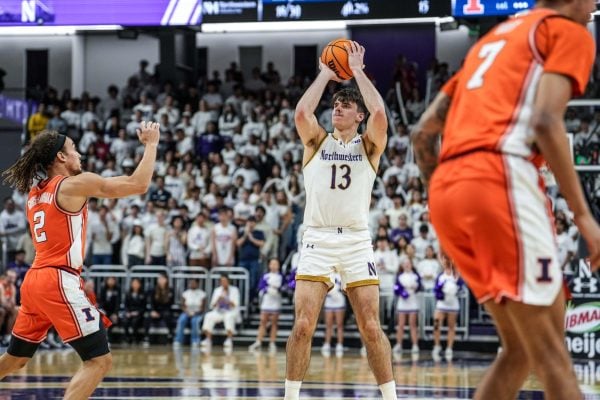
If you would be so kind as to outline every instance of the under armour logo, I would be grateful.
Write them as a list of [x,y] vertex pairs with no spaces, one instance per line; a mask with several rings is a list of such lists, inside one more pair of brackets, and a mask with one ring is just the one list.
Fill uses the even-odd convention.
[[307,248],[309,248],[314,249],[314,244],[308,244],[307,242],[306,247]]

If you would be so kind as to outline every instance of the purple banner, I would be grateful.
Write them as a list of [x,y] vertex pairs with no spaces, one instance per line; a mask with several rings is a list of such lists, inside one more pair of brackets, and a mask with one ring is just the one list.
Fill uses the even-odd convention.
[[6,119],[20,124],[25,125],[29,116],[37,110],[37,103],[19,99],[14,99],[0,94],[0,119]]
[[201,23],[202,9],[202,0],[49,0],[1,0],[0,5],[0,25],[24,26],[48,25],[57,26],[80,25],[115,25],[138,26],[173,25],[197,25]]

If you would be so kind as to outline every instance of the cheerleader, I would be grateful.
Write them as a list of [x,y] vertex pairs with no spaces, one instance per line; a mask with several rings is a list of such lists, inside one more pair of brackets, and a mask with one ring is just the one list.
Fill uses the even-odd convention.
[[440,343],[441,329],[445,319],[447,318],[448,331],[447,332],[447,346],[445,352],[445,357],[447,361],[451,361],[453,354],[452,349],[455,337],[457,315],[460,309],[458,294],[464,284],[454,267],[453,263],[445,254],[441,253],[440,260],[443,267],[443,272],[437,277],[434,291],[436,298],[436,310],[434,316],[434,347],[432,353],[434,361],[440,361],[440,357],[441,347]]
[[397,276],[394,291],[397,298],[397,303],[396,307],[398,318],[396,336],[396,344],[393,349],[394,355],[400,355],[402,351],[402,345],[404,333],[404,328],[407,318],[410,331],[412,345],[411,354],[418,354],[419,350],[418,342],[417,321],[419,308],[418,304],[417,293],[422,290],[422,284],[420,275],[416,272],[410,259],[405,258],[401,265],[401,269]]
[[269,352],[274,354],[277,349],[275,342],[277,335],[278,318],[281,308],[281,292],[283,281],[283,277],[280,272],[280,265],[278,260],[274,258],[269,261],[269,271],[263,275],[258,285],[260,299],[260,323],[255,342],[249,346],[249,352],[260,351],[262,340],[266,332],[267,322],[271,321]]
[[341,289],[341,277],[337,273],[332,276],[334,284],[334,286],[328,293],[325,299],[324,306],[324,315],[326,327],[324,343],[321,349],[322,355],[329,358],[331,351],[331,341],[333,333],[333,326],[335,321],[337,328],[337,342],[335,352],[337,357],[342,357],[344,350],[343,344],[344,328],[344,321],[346,306],[346,299],[344,294]]

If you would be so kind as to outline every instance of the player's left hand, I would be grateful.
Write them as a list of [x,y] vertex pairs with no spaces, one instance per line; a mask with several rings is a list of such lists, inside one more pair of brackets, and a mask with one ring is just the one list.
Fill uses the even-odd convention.
[[364,60],[365,48],[355,41],[351,41],[351,45],[346,44],[344,45],[348,54],[348,65],[353,72],[364,69]]

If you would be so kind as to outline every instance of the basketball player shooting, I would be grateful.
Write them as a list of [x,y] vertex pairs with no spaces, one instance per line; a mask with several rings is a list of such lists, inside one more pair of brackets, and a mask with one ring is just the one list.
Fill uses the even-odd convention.
[[[445,86],[422,117],[413,134],[416,158],[425,182],[431,180],[429,187],[431,218],[442,246],[457,265],[458,269],[477,299],[492,314],[504,348],[485,375],[475,394],[474,399],[514,399],[531,370],[543,384],[546,399],[582,399],[564,341],[565,300],[549,204],[537,170],[545,159],[555,174],[561,191],[574,215],[574,220],[589,247],[592,266],[596,269],[600,264],[600,230],[587,205],[570,158],[564,122],[564,115],[570,96],[584,94],[595,57],[594,41],[585,27],[596,7],[595,0],[539,0],[534,10],[510,19],[494,28],[474,45],[468,54],[461,69]],[[443,141],[438,161],[437,146],[443,129]]]
[[[368,212],[372,188],[381,156],[386,146],[388,124],[382,98],[363,71],[364,48],[355,42],[346,41],[344,48],[348,55],[347,68],[353,73],[358,89],[344,89],[334,94],[332,118],[334,133],[328,133],[319,125],[314,114],[329,80],[340,81],[337,75],[321,61],[319,74],[300,100],[296,108],[295,123],[304,146],[303,165],[306,199],[304,222],[307,228],[302,240],[302,249],[296,278],[294,327],[287,344],[287,364],[285,388],[285,400],[298,400],[301,384],[309,365],[312,338],[327,291],[333,285],[332,274],[338,272],[355,314],[362,339],[366,346],[369,363],[385,400],[396,399],[396,390],[392,372],[390,343],[381,328],[379,318],[379,284],[368,226]],[[367,121],[366,130],[361,136],[356,131],[365,118],[367,110],[370,115]]]
[[4,172],[5,182],[23,192],[30,190],[26,208],[26,213],[36,253],[32,266],[25,278],[21,288],[21,305],[7,352],[0,357],[0,379],[26,365],[46,336],[51,326],[55,328],[63,340],[75,349],[83,361],[83,365],[68,384],[64,398],[70,400],[88,399],[111,367],[112,361],[105,330],[111,322],[90,303],[84,292],[80,274],[84,258],[87,216],[87,201],[89,197],[117,198],[146,193],[152,177],[160,133],[158,123],[142,122],[137,134],[140,142],[146,146],[142,159],[132,175],[104,178],[92,173],[82,173],[80,155],[71,139],[54,131],[45,131],[35,138],[30,146],[14,165]]

